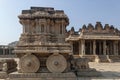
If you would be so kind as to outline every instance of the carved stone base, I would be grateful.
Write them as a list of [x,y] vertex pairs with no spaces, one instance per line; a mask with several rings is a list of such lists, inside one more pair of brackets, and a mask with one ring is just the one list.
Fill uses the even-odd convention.
[[4,72],[1,71],[0,74],[0,79],[4,79],[8,77],[8,73]]
[[88,70],[82,70],[78,72],[76,72],[76,75],[79,77],[100,77],[101,75],[102,74],[94,69],[90,69]]
[[112,62],[110,58],[108,57],[110,56],[104,55],[100,55],[95,58],[95,62],[99,63],[102,62]]
[[5,80],[76,80],[76,75],[73,73],[72,72],[68,73],[16,73],[18,72],[9,74],[9,78]]
[[0,71],[0,79],[4,79],[8,77],[9,73],[12,72],[17,71],[17,69],[15,68],[10,70],[9,70],[5,72],[4,71]]

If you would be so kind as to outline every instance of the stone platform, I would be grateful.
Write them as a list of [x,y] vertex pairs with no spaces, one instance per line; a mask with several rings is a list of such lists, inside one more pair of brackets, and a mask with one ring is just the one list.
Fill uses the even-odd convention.
[[7,78],[8,76],[9,75],[5,72],[1,71],[0,74],[0,80],[3,79]]
[[76,73],[77,76],[80,77],[101,77],[102,76],[101,72],[99,72],[94,69],[91,69],[87,70],[86,71],[84,70]]
[[16,72],[9,74],[9,78],[5,80],[76,80],[77,79],[75,74],[71,72],[69,73],[19,73]]

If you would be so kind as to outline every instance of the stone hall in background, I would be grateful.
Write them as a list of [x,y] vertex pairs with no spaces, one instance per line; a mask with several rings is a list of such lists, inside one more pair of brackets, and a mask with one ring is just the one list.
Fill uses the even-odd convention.
[[91,69],[89,66],[88,62],[90,61],[95,62],[116,62],[120,61],[120,31],[112,26],[106,24],[103,26],[100,22],[96,22],[96,24],[94,27],[92,24],[88,24],[88,26],[85,25],[77,31],[74,30],[74,27],[71,28],[71,30],[66,30],[66,28],[69,24],[69,19],[67,15],[65,14],[63,10],[54,10],[54,8],[48,7],[32,7],[28,10],[22,10],[22,14],[18,16],[23,29],[23,31],[16,46],[13,51],[19,59],[18,68],[18,70],[14,73],[15,69],[16,65],[14,60],[10,60],[2,61],[3,65],[3,69],[2,66],[0,67],[1,71],[6,72],[8,71],[7,67],[7,61],[11,66],[11,64],[15,65],[13,71],[9,72],[8,76],[8,80],[27,80],[25,79],[34,80],[32,79],[39,80],[76,80],[78,76],[92,76],[92,77],[100,75],[95,69]]
[[73,27],[67,32],[66,32],[67,34],[66,41],[70,43],[71,44],[72,54],[75,56],[77,56],[89,58],[90,61],[104,62],[119,61],[120,61],[120,31],[116,28],[111,25],[111,27],[109,24],[105,24],[104,27],[100,22],[96,22],[95,26],[91,25],[93,24],[88,24],[88,26],[85,25],[77,31],[74,30],[74,27]]

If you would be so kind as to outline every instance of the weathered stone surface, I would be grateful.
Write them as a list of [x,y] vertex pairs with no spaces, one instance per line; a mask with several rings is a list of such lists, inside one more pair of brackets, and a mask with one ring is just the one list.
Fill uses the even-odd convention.
[[6,79],[8,77],[8,73],[6,72],[0,71],[0,79]]
[[[66,32],[66,27],[69,23],[69,20],[64,11],[60,10],[54,10],[54,8],[36,7],[31,7],[31,9],[22,11],[22,14],[19,16],[20,22],[23,26],[23,33],[22,33],[19,41],[17,46],[14,51],[20,59],[20,64],[19,62],[21,73],[13,73],[9,75],[9,79],[12,80],[32,79],[39,80],[39,79],[44,80],[54,80],[52,79],[59,80],[74,80],[79,76],[84,76],[90,77],[97,76],[101,76],[101,73],[97,72],[95,69],[91,69],[89,66],[88,62],[90,62],[85,58],[82,57],[88,54],[89,60],[93,61],[98,60],[98,62],[109,62],[109,56],[105,55],[119,55],[119,51],[120,44],[119,39],[120,41],[119,35],[119,31],[118,31],[111,26],[107,25],[103,28],[102,24],[99,22],[97,22],[94,28],[92,24],[90,24],[87,26],[84,25],[82,29],[79,30],[80,33],[74,31],[74,28],[71,29],[71,31]],[[80,56],[79,58],[71,60],[70,55],[76,55]],[[2,65],[4,66],[3,71],[7,71],[6,63]],[[48,72],[44,73],[45,69],[48,69]],[[69,73],[67,72],[74,72],[73,74]],[[73,76],[71,75],[76,75],[77,76]],[[65,42],[67,41],[70,43]],[[66,41],[65,40],[67,37]],[[89,56],[92,55],[91,57]],[[66,69],[68,68],[69,70]]]
[[90,68],[88,62],[89,64],[89,59],[82,57],[83,58],[78,58],[74,59],[74,65],[73,63],[74,67],[74,71],[78,78],[79,77],[100,77],[101,75],[101,73],[97,71],[95,70],[97,69]]
[[95,61],[96,62],[111,62],[111,60],[108,55],[99,55],[101,56],[96,56]]
[[77,72],[82,71],[87,71],[88,69],[88,72],[90,68],[89,67],[89,63],[88,65],[89,60],[86,58],[79,58],[75,59],[75,65],[76,71],[79,71]]
[[75,74],[71,72],[72,73],[13,73],[9,74],[9,79],[7,80],[34,80],[32,79],[37,80],[54,80],[52,79],[57,80],[76,80],[76,75]]
[[25,55],[20,59],[20,72],[26,73],[37,72],[38,71],[40,67],[40,61],[39,60],[36,56],[29,54]]
[[55,73],[60,73],[64,71],[65,71],[65,70],[67,67],[67,62],[64,56],[63,56],[59,54],[54,54],[50,56],[49,56],[46,62],[47,67],[50,72]]
[[101,72],[99,72],[94,69],[89,69],[87,70],[82,70],[76,73],[78,77],[101,77],[102,76]]
[[15,60],[13,59],[0,59],[0,71],[7,72],[8,73],[16,70],[17,64]]
[[13,59],[0,59],[0,78],[7,78],[9,73],[13,72],[17,70],[17,64],[15,60]]
[[[20,20],[20,22],[23,26],[23,33],[22,33],[20,38],[18,44],[15,49],[14,52],[20,58],[20,62],[19,63],[20,67],[19,67],[21,72],[26,73],[31,72],[33,73],[38,72],[46,72],[45,68],[48,68],[49,72],[64,72],[67,67],[67,62],[69,55],[71,52],[71,48],[70,44],[65,42],[66,32],[66,28],[69,23],[69,19],[68,18],[64,12],[65,11],[59,10],[54,10],[54,8],[40,7],[31,7],[31,9],[29,10],[23,10],[21,15],[18,16]],[[28,57],[23,56],[28,54],[31,54],[37,58],[38,60],[34,59],[36,58]],[[59,56],[53,56],[51,57],[52,54],[56,54],[57,53],[62,54]],[[41,63],[41,65],[38,64]],[[56,59],[58,58],[59,60]]]

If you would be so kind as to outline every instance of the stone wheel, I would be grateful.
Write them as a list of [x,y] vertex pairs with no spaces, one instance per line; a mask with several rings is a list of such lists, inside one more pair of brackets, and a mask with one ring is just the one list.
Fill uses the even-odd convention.
[[35,55],[28,54],[28,55],[23,56],[20,60],[20,66],[21,72],[26,73],[33,73],[38,71],[40,66],[40,63],[38,59]]
[[64,71],[65,71],[65,70],[67,67],[67,62],[64,56],[59,54],[55,55],[54,54],[50,56],[49,56],[47,60],[46,65],[49,71],[53,73],[60,73]]

